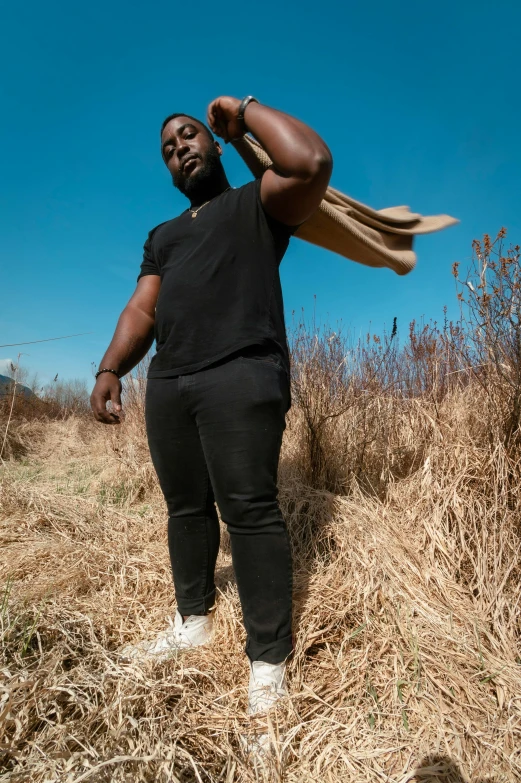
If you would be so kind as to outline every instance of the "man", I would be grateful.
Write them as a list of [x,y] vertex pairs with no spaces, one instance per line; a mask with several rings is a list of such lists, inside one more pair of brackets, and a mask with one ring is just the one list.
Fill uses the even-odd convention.
[[[246,651],[250,660],[249,713],[265,710],[285,693],[285,662],[292,650],[292,582],[291,555],[286,528],[277,501],[277,469],[286,413],[290,404],[289,362],[278,268],[295,228],[319,208],[332,172],[332,157],[324,141],[305,124],[248,96],[243,100],[220,96],[209,105],[207,119],[210,129],[189,115],[175,114],[166,119],[161,130],[161,154],[176,187],[188,198],[191,208],[149,232],[136,290],[120,317],[111,343],[101,362],[91,400],[96,420],[108,424],[118,424],[121,411],[121,379],[148,353],[155,335],[157,349],[149,368],[146,398],[146,426],[151,455],[168,508],[168,541],[178,608],[173,626],[154,640],[130,648],[129,655],[163,658],[175,651],[207,643],[212,629],[212,609],[215,599],[214,571],[219,545],[219,528],[215,500],[230,534],[232,555],[247,636]],[[261,179],[232,190],[220,159],[223,150],[210,131],[228,142],[250,131],[274,162]]]

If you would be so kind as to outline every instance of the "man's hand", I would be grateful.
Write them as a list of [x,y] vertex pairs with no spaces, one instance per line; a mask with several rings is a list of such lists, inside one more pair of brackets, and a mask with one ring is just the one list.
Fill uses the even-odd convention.
[[207,121],[209,126],[213,132],[227,143],[232,140],[241,137],[245,134],[246,130],[244,123],[237,119],[241,101],[235,98],[227,96],[222,96],[211,102],[208,108],[207,115]]
[[248,131],[261,145],[274,164],[262,175],[260,194],[264,210],[279,222],[295,227],[303,223],[318,209],[327,189],[333,164],[331,152],[319,135],[308,126],[296,118],[257,102],[249,102],[244,113],[244,122],[236,121],[241,102],[234,98],[221,97],[209,105],[208,121],[212,129],[227,141]]
[[[107,424],[121,424],[120,416],[122,412],[121,399],[121,393],[122,385],[120,380],[115,374],[106,372],[99,375],[91,395],[90,400],[95,419],[100,422]],[[110,411],[107,408],[107,403],[110,399],[112,407]]]

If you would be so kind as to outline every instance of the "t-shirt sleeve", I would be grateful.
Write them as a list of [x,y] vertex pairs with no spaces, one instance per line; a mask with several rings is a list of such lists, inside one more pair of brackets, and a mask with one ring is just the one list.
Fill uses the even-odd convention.
[[261,197],[261,177],[251,184],[255,187],[256,197],[261,208],[266,218],[266,220],[274,236],[278,239],[288,241],[292,235],[296,232],[299,227],[298,225],[292,226],[287,225],[279,221],[267,213],[262,204]]
[[160,275],[160,270],[156,260],[153,247],[152,236],[155,230],[155,229],[149,233],[149,234],[143,248],[143,260],[140,269],[140,273],[137,279],[138,281],[143,277],[147,275]]

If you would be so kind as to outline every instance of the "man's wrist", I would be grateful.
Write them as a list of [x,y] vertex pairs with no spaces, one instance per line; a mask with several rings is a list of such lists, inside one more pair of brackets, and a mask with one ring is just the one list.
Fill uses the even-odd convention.
[[98,370],[95,375],[95,379],[96,381],[99,377],[99,376],[105,373],[114,374],[119,380],[121,376],[120,376],[119,370],[113,368],[104,366],[101,366],[99,370]]
[[239,105],[237,119],[246,129],[245,112],[248,106],[252,103],[260,103],[253,95],[249,95],[242,99]]

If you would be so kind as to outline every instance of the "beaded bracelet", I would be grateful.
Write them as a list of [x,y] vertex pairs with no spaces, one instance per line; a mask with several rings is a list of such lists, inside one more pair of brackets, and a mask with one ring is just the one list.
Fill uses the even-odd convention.
[[103,368],[98,371],[97,371],[95,375],[95,379],[97,379],[100,374],[108,372],[111,373],[115,374],[118,378],[119,380],[119,374],[116,370],[107,368]]

